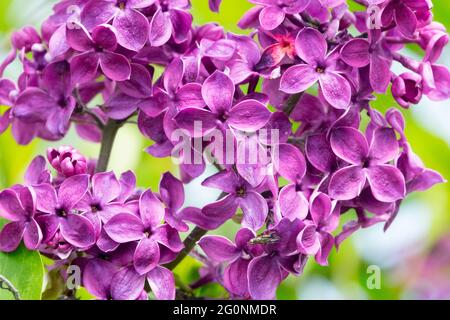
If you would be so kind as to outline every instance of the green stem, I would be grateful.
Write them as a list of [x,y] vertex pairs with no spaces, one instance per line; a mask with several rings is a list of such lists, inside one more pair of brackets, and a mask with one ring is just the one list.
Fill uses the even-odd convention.
[[97,164],[96,172],[103,172],[107,171],[109,161],[114,142],[118,131],[121,126],[121,124],[114,120],[109,120],[103,130],[103,136],[101,144],[101,148],[100,153]]
[[6,290],[10,292],[13,296],[15,300],[21,300],[20,297],[20,295],[18,291],[11,283],[11,282],[4,277],[0,275],[0,289]]
[[166,267],[170,270],[174,270],[189,254],[194,248],[199,240],[205,235],[206,235],[208,231],[203,229],[199,227],[195,227],[185,240],[184,243],[184,248],[178,255],[176,259],[172,262],[166,265]]

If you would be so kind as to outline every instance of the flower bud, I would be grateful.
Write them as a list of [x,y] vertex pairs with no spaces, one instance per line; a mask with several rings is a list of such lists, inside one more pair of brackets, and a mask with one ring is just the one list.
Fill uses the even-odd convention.
[[37,31],[32,27],[28,26],[21,29],[13,33],[11,40],[12,44],[15,49],[20,50],[25,49],[26,52],[30,52],[32,49],[33,45],[41,43],[41,39]]
[[86,158],[82,155],[75,149],[69,146],[63,146],[56,149],[52,148],[48,149],[47,154],[47,158],[49,162],[56,171],[60,174],[65,177],[69,177],[74,175],[83,174],[87,173],[87,162]]
[[404,73],[394,79],[392,86],[392,92],[395,99],[401,106],[405,108],[409,108],[410,104],[416,104],[420,102],[423,92],[422,81],[422,77],[418,74],[407,72],[409,73]]

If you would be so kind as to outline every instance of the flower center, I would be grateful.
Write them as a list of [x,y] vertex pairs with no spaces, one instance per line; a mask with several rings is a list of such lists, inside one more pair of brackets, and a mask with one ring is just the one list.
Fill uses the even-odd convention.
[[317,66],[319,67],[316,67],[316,72],[321,74],[325,72],[325,68],[321,66]]
[[121,9],[122,10],[124,10],[126,7],[127,0],[119,0],[117,3],[117,7]]
[[101,205],[97,203],[98,204],[93,204],[91,207],[91,211],[94,213],[96,213],[100,211],[102,211],[102,209]]
[[68,214],[67,212],[64,208],[58,208],[56,212],[57,216],[65,218],[65,216],[66,218]]
[[238,189],[237,187],[236,194],[239,197],[244,197],[246,193],[246,188],[244,187],[239,187]]

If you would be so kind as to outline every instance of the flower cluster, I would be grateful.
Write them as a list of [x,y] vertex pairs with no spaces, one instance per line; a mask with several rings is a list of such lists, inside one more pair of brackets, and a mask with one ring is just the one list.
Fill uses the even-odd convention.
[[[10,126],[18,143],[27,144],[35,137],[51,140],[62,139],[73,123],[80,137],[95,142],[109,140],[111,127],[117,128],[135,116],[141,133],[154,142],[146,151],[154,157],[162,158],[177,154],[181,180],[166,172],[162,178],[159,193],[135,190],[135,176],[129,171],[117,179],[113,173],[95,172],[95,165],[69,147],[48,151],[48,161],[59,174],[52,179],[42,158],[36,158],[27,173],[25,186],[18,186],[1,192],[0,213],[12,222],[3,229],[0,240],[2,251],[14,251],[23,237],[26,247],[83,268],[83,285],[98,298],[136,299],[145,297],[145,278],[158,299],[175,298],[174,276],[164,265],[176,259],[184,247],[178,233],[189,231],[189,223],[202,230],[215,230],[230,220],[238,221],[241,227],[234,242],[220,236],[204,236],[198,243],[204,254],[205,269],[199,284],[217,280],[235,298],[273,299],[278,286],[289,274],[300,275],[309,257],[314,257],[318,264],[327,265],[329,252],[355,231],[382,222],[390,226],[407,194],[423,191],[444,180],[439,173],[425,167],[406,140],[403,115],[395,107],[383,114],[371,107],[371,101],[391,87],[392,94],[401,107],[407,108],[419,102],[424,94],[434,101],[450,98],[450,72],[436,63],[449,39],[445,27],[432,21],[431,4],[428,0],[395,0],[359,1],[367,10],[353,13],[344,0],[252,0],[256,5],[239,22],[239,27],[253,29],[252,37],[229,33],[216,24],[193,26],[189,0],[64,0],[55,6],[53,15],[44,22],[40,33],[29,26],[17,32],[12,37],[13,50],[1,67],[0,74],[17,56],[24,67],[17,84],[3,78],[0,83],[0,103],[11,106],[0,119],[0,133]],[[203,185],[223,191],[219,199],[201,209],[184,207],[184,184],[202,175],[212,157],[218,172],[203,181]],[[409,43],[417,43],[424,51],[423,60],[417,61],[404,55],[402,49]],[[343,226],[342,232],[336,235],[342,215],[356,211],[357,219]],[[236,150],[252,155],[257,154],[257,161],[239,161]],[[191,146],[179,152],[180,131]],[[407,72],[397,75],[391,70],[394,63],[400,63]],[[211,10],[218,11],[221,1],[210,1]],[[164,68],[161,76],[154,80],[156,65]],[[232,133],[225,146],[217,141]]]

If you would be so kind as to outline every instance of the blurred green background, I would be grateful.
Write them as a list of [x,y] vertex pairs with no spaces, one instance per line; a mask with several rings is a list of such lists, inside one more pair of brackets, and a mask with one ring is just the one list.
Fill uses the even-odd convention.
[[[383,233],[381,225],[360,231],[342,245],[338,253],[333,250],[328,268],[320,267],[311,260],[308,264],[304,275],[298,278],[291,277],[279,288],[278,297],[282,299],[361,299],[450,298],[450,258],[439,262],[438,271],[429,272],[429,254],[438,243],[450,235],[450,184],[440,185],[425,193],[414,195],[405,202],[399,216],[387,233]],[[446,179],[450,179],[450,132],[448,102],[435,103],[425,98],[421,104],[407,111],[402,110],[407,120],[407,135],[416,152],[424,161],[427,166],[442,173]],[[161,173],[170,170],[176,172],[170,160],[153,159],[142,151],[152,142],[144,139],[131,124],[121,129],[113,151],[110,168],[117,173],[131,169],[137,173],[139,186],[157,190]],[[48,147],[66,144],[70,144],[88,156],[97,157],[99,146],[81,141],[73,131],[62,141],[55,144],[37,140],[27,147],[16,145],[9,131],[0,136],[0,189],[22,181],[23,173],[31,159],[38,154],[43,154]],[[29,24],[38,26],[50,12],[55,1],[45,0],[0,0],[0,58],[4,57],[9,49],[9,37],[13,29]],[[244,0],[224,0],[220,14],[211,13],[207,8],[208,0],[192,0],[193,12],[197,25],[212,21],[218,22],[231,32],[242,33],[236,26],[237,21],[251,5]],[[200,189],[201,180],[197,180],[187,187],[187,204],[201,206],[214,200],[217,194],[214,190]],[[177,270],[183,280],[188,282],[197,279],[200,264],[188,258]],[[450,1],[434,1],[435,19],[444,24],[450,31],[450,19],[447,14],[450,10]],[[372,265],[379,266],[381,273],[381,289],[368,289],[367,281],[371,274],[367,268]],[[383,111],[397,104],[388,96],[382,96],[375,104],[378,110]],[[218,297],[223,296],[223,291],[215,284],[202,289],[206,295]],[[233,237],[235,226],[230,223],[217,232]],[[4,76],[16,79],[20,67],[12,65]],[[440,62],[450,67],[450,51],[447,47]],[[412,57],[418,53],[417,48],[408,48]],[[450,245],[442,253],[450,257]],[[0,105],[0,113],[5,110]],[[440,277],[436,281],[436,272]]]

